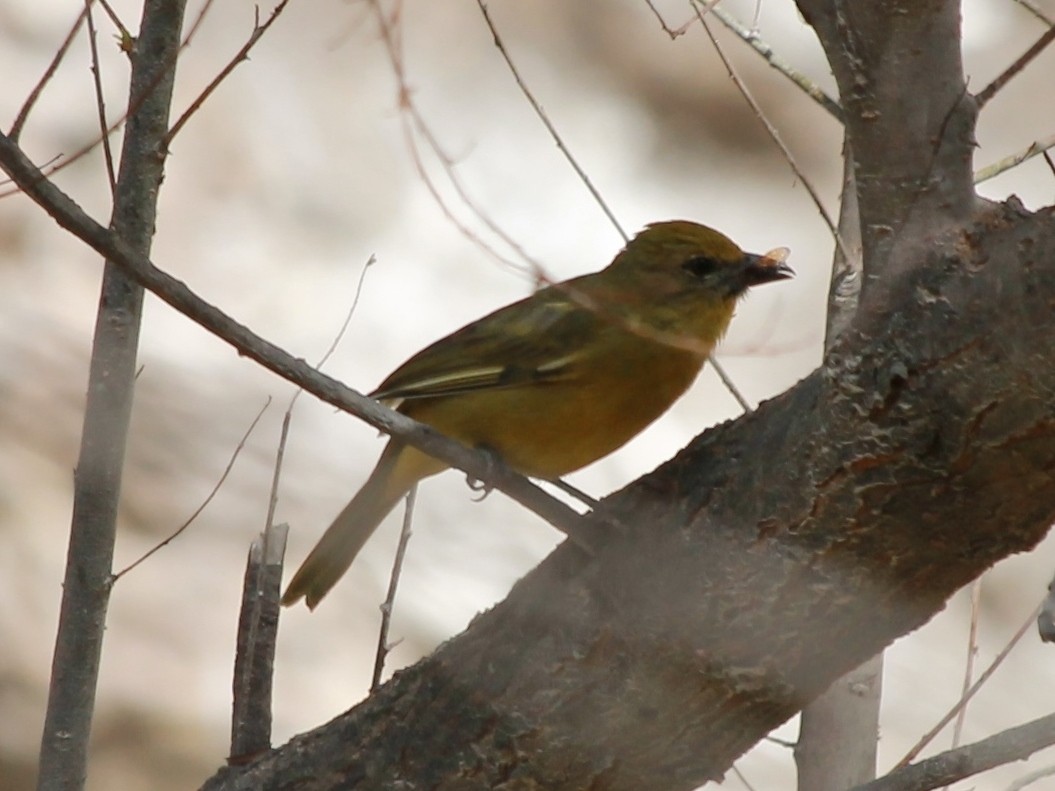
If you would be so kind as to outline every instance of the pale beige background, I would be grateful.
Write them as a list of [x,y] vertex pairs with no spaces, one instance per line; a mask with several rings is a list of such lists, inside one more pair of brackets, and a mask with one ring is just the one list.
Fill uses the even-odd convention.
[[[162,197],[154,261],[255,330],[309,360],[318,359],[345,317],[364,261],[376,255],[349,333],[326,369],[365,391],[417,348],[489,310],[531,292],[531,281],[483,253],[446,219],[416,173],[403,134],[395,80],[368,4],[319,0],[291,3],[285,15],[175,142]],[[195,787],[225,756],[234,628],[245,547],[262,524],[281,414],[292,391],[149,297],[117,559],[124,566],[179,524],[211,489],[252,415],[271,395],[273,404],[216,500],[183,537],[121,582],[114,594],[100,688],[91,789],[180,789]],[[754,251],[789,245],[797,280],[759,290],[745,301],[719,356],[752,402],[777,394],[819,362],[831,241],[811,201],[739,97],[698,28],[671,43],[642,2],[502,2],[490,6],[508,47],[561,134],[629,231],[651,220],[684,217],[714,224]],[[99,262],[22,197],[0,201],[0,627],[0,788],[23,788],[33,773],[59,598]],[[406,2],[402,8],[406,79],[416,103],[472,198],[554,277],[572,276],[605,265],[621,242],[522,98],[493,45],[474,2]],[[412,662],[502,595],[559,540],[554,530],[497,495],[475,504],[460,475],[448,474],[424,485],[394,625],[393,668]],[[380,600],[398,528],[392,518],[316,614],[294,609],[282,622],[275,680],[276,743],[338,714],[364,695],[370,671]],[[288,448],[277,518],[291,523],[290,562],[297,563],[374,462],[381,445],[371,430],[308,399],[300,399]],[[936,621],[889,651],[881,751],[884,766],[897,759],[956,699],[966,645],[966,595],[961,593]],[[723,35],[727,48],[833,213],[837,210],[840,134],[836,124],[737,42]],[[736,404],[709,371],[671,413],[620,452],[573,477],[574,483],[599,496],[646,472],[711,423],[737,416]],[[6,129],[80,6],[75,2],[8,0],[0,5],[0,118]],[[972,740],[1049,711],[1055,696],[1055,654],[1030,635],[971,708],[964,738]],[[22,141],[38,162],[73,152],[97,133],[86,47],[81,38],[25,130]],[[980,125],[978,165],[987,164],[1055,131],[1050,51],[988,107]],[[1051,542],[1031,555],[1008,560],[985,579],[980,660],[985,665],[1040,598],[1055,564]],[[1041,26],[1006,0],[971,0],[965,4],[965,53],[972,88],[979,89],[1041,34]],[[180,63],[176,107],[185,107],[247,37],[253,21],[252,2],[217,2]],[[827,87],[832,83],[815,41],[788,2],[767,2],[761,7],[761,33],[790,61]],[[1051,202],[1055,177],[1037,159],[983,189],[997,199],[1015,192],[1031,207]],[[107,215],[107,193],[98,151],[62,173],[58,181],[102,221]],[[791,752],[765,743],[739,764],[758,789],[793,788]],[[108,109],[120,112],[127,69],[100,17]],[[434,155],[425,164],[459,217],[490,243],[495,238],[460,204]],[[1026,770],[1015,765],[958,787],[997,790]],[[684,3],[657,4],[673,24],[689,18]],[[114,6],[135,27],[136,2]]]

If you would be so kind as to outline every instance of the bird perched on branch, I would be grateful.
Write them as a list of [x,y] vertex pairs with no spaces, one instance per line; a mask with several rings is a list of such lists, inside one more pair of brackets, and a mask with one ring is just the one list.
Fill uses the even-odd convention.
[[[721,233],[690,221],[654,222],[632,239],[606,269],[549,286],[486,316],[441,339],[411,357],[369,395],[394,405],[399,411],[467,445],[495,451],[511,469],[536,478],[555,479],[603,457],[623,445],[666,411],[691,384],[732,320],[736,303],[750,287],[792,277],[783,247],[762,256],[746,253]],[[313,609],[345,572],[376,527],[415,483],[446,468],[447,464],[392,437],[365,484],[339,514],[296,573],[281,600],[287,606],[303,598]]]

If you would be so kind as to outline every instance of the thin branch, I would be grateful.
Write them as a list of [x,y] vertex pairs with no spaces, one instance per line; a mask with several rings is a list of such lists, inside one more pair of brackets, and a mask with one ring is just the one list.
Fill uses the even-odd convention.
[[[173,55],[167,69],[158,69],[153,85],[146,86],[134,96],[124,114],[105,130],[101,136],[90,141],[72,154],[53,165],[49,166],[44,172],[47,176],[51,176],[76,162],[89,153],[98,145],[123,126],[149,99],[157,85],[165,78],[167,71],[174,70],[179,51],[186,47],[204,19],[214,0],[206,0],[187,36]],[[134,62],[134,51],[137,41],[121,24],[108,5],[103,4],[121,30],[121,42],[120,47]],[[0,193],[0,199],[16,194],[20,191],[16,189]]]
[[[970,689],[972,681],[975,661],[978,651],[978,629],[980,616],[981,578],[974,580],[970,587],[970,619],[967,650],[962,688],[961,693],[961,698],[967,694]],[[952,747],[959,747],[966,716],[967,706],[965,705],[960,708],[955,720],[953,732]]]
[[[288,526],[274,524],[284,459],[295,404],[304,390],[297,388],[283,416],[270,490],[264,530],[251,549],[250,562],[244,587],[234,679],[235,701],[232,719],[232,734],[229,764],[243,763],[270,747],[271,701],[273,666],[280,606],[280,589]],[[335,351],[346,332],[359,301],[368,269],[376,259],[372,254],[361,271],[352,303],[335,337],[319,361],[318,366],[323,365]],[[253,552],[259,545],[260,550],[256,559]]]
[[96,99],[96,106],[101,133],[104,157],[111,197],[116,193],[116,175],[112,150],[106,133],[107,127],[106,121],[105,100],[101,77],[101,69],[97,43],[97,37],[91,7],[92,0],[85,0],[85,14],[87,22],[91,61],[91,68]]
[[1050,17],[1031,0],[1013,0],[1019,5],[1023,7],[1035,17],[1050,26],[1055,26],[1055,19]]
[[1047,47],[1055,38],[1055,26],[1048,29],[1031,47],[1000,75],[975,96],[976,103],[979,109],[989,102],[1011,79],[1019,73]]
[[282,378],[305,389],[323,401],[356,416],[385,433],[400,437],[413,446],[481,480],[487,481],[571,537],[578,544],[589,551],[593,526],[584,523],[575,511],[522,476],[495,462],[491,455],[470,449],[409,418],[362,395],[252,332],[219,309],[203,300],[183,283],[154,266],[147,257],[137,254],[117,236],[88,216],[72,199],[45,177],[7,136],[0,134],[0,164],[20,188],[64,228],[113,261],[165,302],[246,356]]
[[978,679],[951,709],[939,721],[931,730],[927,732],[907,754],[895,765],[895,770],[908,765],[958,713],[987,681],[1003,662],[1014,647],[1035,622],[1042,609],[1042,602],[1033,611]]
[[[714,14],[725,27],[754,49],[768,65],[789,79],[794,85],[817,103],[838,121],[843,124],[842,107],[818,85],[778,56],[769,44],[760,37],[757,28],[757,12],[754,26],[749,28],[719,5],[712,2],[706,5],[709,12]],[[698,19],[694,16],[678,28],[670,28],[651,0],[645,0],[646,4],[656,17],[662,28],[673,40],[684,34]]]
[[526,85],[511,58],[494,24],[485,1],[477,0],[477,4],[492,35],[494,44],[507,64],[519,88],[553,139],[556,145],[610,222],[625,242],[629,241],[629,237],[602,196],[566,145],[540,104]]
[[[259,40],[283,12],[289,0],[281,0],[264,23],[260,24],[258,7],[254,9],[254,27],[246,42],[232,58],[183,113],[165,136],[164,144],[167,148],[190,119],[203,105],[220,84],[243,62],[248,60],[249,53]],[[187,44],[195,31],[193,29],[188,35]]]
[[[336,350],[346,333],[360,300],[368,270],[376,261],[376,256],[371,254],[360,272],[352,302],[337,333],[334,337],[330,345],[316,363],[315,367],[320,370]],[[284,442],[293,409],[304,389],[298,388],[291,399],[284,416],[283,435],[280,441]]]
[[721,6],[714,6],[711,11],[725,27],[754,49],[765,61],[768,65],[787,78],[799,89],[826,111],[841,124],[843,123],[843,114],[841,106],[818,85],[779,57],[768,43],[761,39],[756,29],[749,29]]
[[1004,791],[1020,791],[1039,780],[1051,776],[1055,776],[1055,766],[1049,766],[1029,773],[1019,778],[1008,786]]
[[[183,40],[180,47],[181,51],[189,47],[204,22],[205,18],[213,6],[214,0],[206,0],[203,4]],[[259,11],[258,7],[255,11],[258,20]]]
[[599,501],[589,495],[561,478],[557,478],[549,481],[548,482],[559,490],[574,498],[585,505],[592,510],[598,507]]
[[764,114],[761,108],[736,71],[706,21],[697,0],[692,3],[698,18],[717,53],[734,83],[761,122],[769,135],[779,148],[794,173],[800,180],[816,206],[840,250],[846,259],[850,259],[852,254],[842,238],[834,221],[824,206],[819,194],[799,166],[795,158],[777,130]]
[[696,21],[695,17],[690,17],[687,21],[677,28],[671,28],[654,4],[651,0],[645,0],[645,3],[656,18],[664,32],[669,36],[672,41],[685,34],[688,30]]
[[119,17],[108,1],[109,0],[97,0],[113,24],[119,30],[119,38],[122,43],[120,47],[126,54],[131,54],[131,48],[134,38],[129,30]]
[[385,600],[380,606],[382,617],[370,689],[372,694],[380,685],[385,662],[388,654],[395,645],[388,643],[388,637],[397,588],[410,538],[412,534],[412,526],[417,487],[415,484],[405,496],[405,508],[399,540],[390,577],[389,585]]
[[1032,158],[1045,152],[1055,146],[1055,135],[1053,135],[1033,143],[1024,150],[998,161],[975,172],[973,181],[976,185],[992,178]]
[[855,787],[850,791],[928,791],[1017,760],[1023,760],[1040,750],[1055,744],[1055,713],[1007,730],[970,745],[947,751],[913,765],[898,768],[879,779]]
[[733,396],[745,413],[750,413],[754,409],[713,354],[707,356],[709,362],[723,384]]
[[542,265],[530,257],[516,241],[490,217],[488,213],[472,199],[456,172],[452,158],[444,150],[412,99],[412,92],[406,80],[405,69],[396,33],[377,0],[373,0],[371,4],[392,69],[397,81],[403,134],[416,171],[443,214],[463,236],[489,256],[513,270],[524,271],[525,267],[505,257],[482,239],[457,217],[440,193],[439,189],[428,173],[414,137],[415,132],[422,137],[439,162],[459,199],[483,224],[526,263],[530,274],[537,280],[546,280]]
[[136,560],[112,576],[111,584],[115,583],[121,578],[144,562],[178,537],[192,524],[211,502],[221,489],[251,435],[262,417],[270,405],[271,401],[270,395],[240,439],[220,476],[208,494],[185,521],[172,533],[149,550]]
[[734,764],[731,771],[748,791],[756,791],[755,787],[751,784],[739,768]]
[[29,115],[47,84],[54,75],[86,18],[88,8],[87,3],[85,8],[81,10],[62,43],[60,44],[47,68],[23,104],[11,128],[9,135],[12,141],[18,141]]

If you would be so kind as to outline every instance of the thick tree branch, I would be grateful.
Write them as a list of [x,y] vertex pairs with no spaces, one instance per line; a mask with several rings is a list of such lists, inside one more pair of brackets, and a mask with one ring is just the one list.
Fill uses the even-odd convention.
[[736,757],[847,671],[931,617],[957,589],[1001,558],[1036,545],[1055,515],[1055,212],[1031,215],[1009,205],[990,208],[959,233],[937,237],[890,290],[897,311],[888,334],[862,333],[859,321],[839,337],[826,366],[751,415],[708,432],[668,464],[604,502],[599,510],[631,528],[628,536],[613,535],[592,559],[563,547],[517,585],[509,597],[426,660],[403,672],[352,711],[239,772],[223,771],[205,789],[244,789],[520,788],[689,789],[721,775]]
[[846,3],[835,0],[798,0],[799,9],[817,34],[838,83],[859,198],[866,271],[871,279],[884,274],[887,267],[913,260],[914,256],[893,253],[896,245],[921,238],[904,232],[915,222],[934,228],[936,221],[959,222],[970,216],[975,205],[971,166],[977,108],[965,85],[960,48],[960,5],[954,0],[893,0],[881,3]]

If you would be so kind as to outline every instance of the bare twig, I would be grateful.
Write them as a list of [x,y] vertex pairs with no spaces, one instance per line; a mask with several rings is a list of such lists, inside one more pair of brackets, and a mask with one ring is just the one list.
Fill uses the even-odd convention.
[[[283,12],[289,0],[280,0],[262,25],[259,21],[259,8],[254,9],[254,26],[248,39],[235,55],[214,78],[183,113],[164,138],[164,145],[168,146],[194,114],[199,110],[216,89],[233,71],[241,63],[248,60],[248,54],[260,39]],[[193,28],[188,35],[187,43],[195,31]]]
[[378,638],[378,642],[370,689],[371,693],[377,690],[380,684],[386,658],[393,645],[388,642],[388,637],[396,593],[406,552],[412,532],[413,515],[417,489],[415,484],[405,497],[405,511],[397,549],[393,563],[389,584],[385,600],[380,606],[382,618]]
[[[360,300],[368,270],[376,261],[376,256],[371,254],[361,270],[351,304],[338,331],[334,337],[330,345],[319,359],[315,367],[321,370],[325,364],[336,350],[346,333]],[[284,417],[283,434],[280,442],[284,442],[293,409],[300,395],[304,392],[303,388],[298,388],[291,399]]]
[[690,17],[687,21],[677,28],[670,27],[652,1],[653,0],[645,0],[645,3],[655,16],[664,32],[673,40],[685,34],[688,30],[696,21],[695,17]]
[[895,765],[895,769],[907,766],[959,712],[988,680],[1004,661],[1014,647],[1034,623],[1041,610],[1042,604],[1038,605],[977,680],[961,697],[959,701],[947,712],[931,730],[927,732],[907,754]]
[[850,791],[928,791],[1013,761],[1026,759],[1034,753],[1055,743],[1055,713],[1007,730],[973,744],[947,751],[910,766],[899,767],[877,780],[855,787]]
[[136,560],[112,576],[111,583],[113,584],[177,538],[194,522],[210,503],[221,489],[249,438],[272,401],[269,396],[237,444],[221,475],[205,498],[176,530],[149,550]]
[[765,115],[744,82],[740,78],[706,21],[699,5],[699,0],[694,0],[693,6],[706,33],[734,83],[763,125],[769,135],[781,151],[793,172],[800,180],[815,204],[822,218],[832,234],[836,244],[847,259],[851,258],[851,254],[832,218],[824,206],[819,194],[799,166],[794,156],[776,129]]
[[732,768],[733,774],[738,778],[747,791],[756,791],[755,787],[750,783],[746,777],[738,767],[735,764]]
[[721,6],[714,6],[710,11],[727,28],[755,50],[771,67],[791,81],[795,86],[813,100],[840,123],[843,123],[842,107],[818,85],[778,56],[768,44],[759,35],[756,29],[746,27]]
[[596,508],[599,504],[599,501],[563,479],[557,478],[548,482],[561,491],[573,497],[582,503],[588,506],[591,510]]
[[975,100],[979,109],[986,104],[1015,76],[1019,73],[1047,47],[1055,38],[1055,26],[1048,29],[1031,47],[1010,66],[979,93],[975,95]]
[[1055,26],[1055,19],[1050,17],[1031,0],[1013,0],[1018,4],[1024,8],[1035,17],[1050,26]]
[[60,44],[47,68],[23,104],[8,134],[13,141],[18,141],[29,115],[47,84],[54,75],[70,47],[81,26],[87,17],[88,7],[87,2],[85,8],[81,10],[62,43]]
[[[978,628],[980,615],[981,579],[976,579],[971,585],[970,618],[967,651],[961,697],[965,696],[971,687],[975,661],[978,650]],[[953,731],[952,747],[959,747],[962,736],[962,732],[965,721],[967,706],[963,705],[957,713]]]
[[1025,788],[1041,779],[1055,775],[1055,766],[1049,766],[1029,773],[1017,779],[1008,786],[1004,791],[1020,791]]
[[[174,71],[176,59],[180,50],[187,46],[204,19],[214,0],[206,0],[186,37],[172,55],[171,61],[163,68],[159,67],[156,71],[155,85],[146,86],[135,96],[123,115],[110,126],[104,130],[101,136],[90,141],[72,154],[66,157],[54,157],[62,160],[46,168],[45,173],[49,176],[62,170],[71,165],[92,151],[98,145],[126,123],[150,97],[154,89],[161,81],[167,72]],[[137,41],[120,22],[113,10],[106,3],[102,4],[121,31],[121,48],[134,60],[134,51]],[[0,199],[16,194],[19,190],[10,190],[5,192],[0,192]]]
[[[234,680],[235,700],[232,721],[232,736],[229,763],[242,763],[270,747],[271,695],[273,663],[280,607],[280,589],[288,526],[274,524],[285,452],[295,405],[304,389],[298,388],[292,397],[283,417],[270,490],[264,532],[252,545],[243,594]],[[360,274],[352,303],[337,334],[319,361],[319,367],[328,360],[344,336],[359,301],[368,268],[376,259],[370,255]],[[259,545],[259,558],[254,565],[254,551]]]
[[488,255],[513,270],[523,271],[525,267],[499,253],[457,217],[428,173],[415,139],[415,133],[423,139],[441,165],[458,198],[484,225],[525,262],[531,275],[537,280],[546,280],[541,264],[531,258],[516,241],[493,220],[487,212],[472,199],[456,172],[452,158],[445,152],[412,98],[412,92],[407,80],[396,28],[389,21],[378,0],[372,0],[371,4],[392,69],[397,81],[403,134],[416,171],[443,214],[458,230],[467,239]]
[[107,133],[105,101],[101,78],[101,69],[99,57],[93,16],[91,10],[91,0],[85,0],[85,13],[87,21],[89,42],[91,57],[91,68],[96,99],[96,104],[103,148],[104,157],[111,197],[116,193],[116,176],[112,151]]
[[477,0],[477,4],[492,35],[494,43],[510,70],[519,88],[553,139],[556,145],[610,222],[621,236],[624,242],[628,241],[629,237],[600,193],[568,148],[541,106],[523,80],[504,45],[491,17],[486,3],[482,0]]
[[131,44],[133,37],[131,33],[107,0],[97,0],[113,24],[118,30],[121,43],[121,50],[130,54]]
[[1045,152],[1055,146],[1055,134],[1042,140],[1036,141],[1024,150],[998,161],[975,172],[974,177],[974,183],[979,184],[1000,174],[1032,158]]
[[711,365],[723,384],[733,396],[745,413],[753,412],[753,408],[725,370],[712,353],[708,357],[708,361]]
[[231,741],[228,763],[240,766],[270,748],[272,715],[271,710],[273,669],[280,608],[279,597],[288,525],[271,526],[269,522],[268,528],[252,542],[247,560],[238,628],[234,675]]
[[582,521],[576,512],[523,477],[496,463],[491,455],[470,449],[401,414],[365,397],[252,332],[219,309],[203,300],[183,283],[154,266],[147,257],[136,253],[123,240],[88,216],[72,199],[45,177],[6,135],[0,134],[0,165],[23,191],[36,202],[64,228],[120,266],[139,282],[181,313],[265,368],[338,408],[353,414],[381,431],[404,439],[411,445],[481,480],[487,481],[567,534],[578,544],[589,551],[593,528]]

